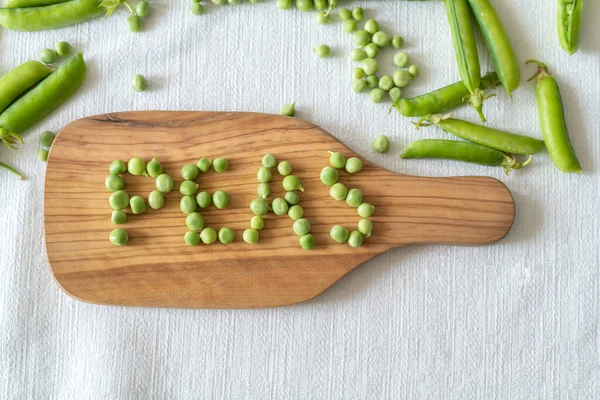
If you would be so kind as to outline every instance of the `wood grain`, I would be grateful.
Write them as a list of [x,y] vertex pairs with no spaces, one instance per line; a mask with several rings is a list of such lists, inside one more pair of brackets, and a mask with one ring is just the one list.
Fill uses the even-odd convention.
[[[349,271],[373,257],[397,246],[418,243],[473,245],[493,242],[506,235],[514,220],[514,203],[509,191],[500,181],[486,177],[427,178],[401,175],[375,166],[364,159],[364,171],[353,176],[343,172],[339,181],[363,191],[365,199],[376,206],[373,235],[357,250],[329,239],[329,229],[338,223],[354,230],[359,219],[356,210],[332,199],[319,179],[319,171],[328,164],[328,150],[340,151],[349,156],[356,155],[326,132],[306,121],[282,116],[248,113],[166,112],[132,112],[91,117],[71,123],[59,133],[51,149],[46,173],[44,215],[45,238],[51,270],[60,286],[73,297],[93,303],[152,307],[239,308],[274,307],[306,301],[320,294]],[[229,226],[236,231],[236,242],[229,245],[216,244],[191,247],[184,244],[185,216],[179,210],[180,193],[176,190],[168,195],[166,208],[138,216],[130,215],[126,228],[131,238],[126,247],[115,247],[107,240],[111,230],[109,194],[103,186],[111,160],[139,157],[149,160],[155,155],[179,187],[181,166],[205,158],[227,157],[230,162],[229,172],[218,174],[212,170],[196,179],[202,191],[226,190],[232,198],[227,210],[217,210],[214,206],[202,212],[209,227]],[[262,156],[268,152],[283,160],[289,160],[306,190],[300,197],[318,244],[312,252],[300,249],[290,218],[268,215],[259,245],[248,245],[240,239],[252,216],[248,206],[256,192],[256,172],[260,168]],[[125,175],[127,193],[147,196],[154,188],[154,179]],[[275,172],[272,187],[276,198],[284,195],[280,177]]]

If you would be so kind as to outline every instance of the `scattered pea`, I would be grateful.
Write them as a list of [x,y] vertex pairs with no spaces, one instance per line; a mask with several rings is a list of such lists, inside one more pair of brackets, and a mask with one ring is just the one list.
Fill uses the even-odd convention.
[[390,146],[389,138],[387,136],[382,134],[382,135],[377,136],[373,143],[373,148],[376,152],[381,153],[385,153],[389,150]]
[[391,42],[393,47],[396,49],[400,49],[403,46],[404,40],[401,36],[395,35],[394,35]]
[[372,37],[372,42],[378,46],[382,48],[389,46],[391,42],[391,39],[388,34],[382,31],[377,31]]
[[128,27],[130,31],[135,33],[141,31],[143,27],[143,22],[141,18],[136,15],[132,15],[128,17],[127,22]]
[[209,207],[212,202],[212,198],[211,194],[205,191],[198,193],[196,197],[196,202],[200,208],[204,209],[205,208]]
[[149,194],[148,199],[148,203],[151,208],[155,210],[161,209],[164,207],[165,203],[165,199],[163,195],[160,191],[156,190],[154,190]]
[[257,188],[257,195],[264,199],[267,199],[271,194],[271,189],[269,184],[267,183],[260,183]]
[[293,117],[296,115],[295,102],[293,102],[293,103],[285,105],[281,108],[280,113],[280,114],[284,116]]
[[48,150],[44,149],[39,149],[37,155],[38,160],[43,162],[47,162],[48,158]]
[[270,154],[266,154],[263,158],[262,161],[262,165],[266,168],[274,168],[277,164],[276,157]]
[[202,230],[200,234],[201,241],[205,244],[210,244],[214,243],[217,239],[217,235],[216,231],[212,228],[211,227],[207,227]]
[[375,208],[373,205],[367,202],[362,202],[359,206],[357,211],[358,211],[359,216],[363,218],[368,218],[372,216],[374,212]]
[[414,65],[410,65],[410,66],[408,69],[408,73],[414,78],[418,76],[419,72],[419,70],[417,66],[413,64]]
[[350,157],[346,162],[345,167],[347,172],[351,174],[357,173],[361,171],[363,166],[362,162],[359,158],[355,157]]
[[158,190],[163,193],[169,193],[172,191],[174,187],[174,183],[172,178],[168,175],[163,173],[156,178],[156,182],[155,183],[157,190]]
[[338,14],[342,20],[350,20],[352,17],[352,13],[349,9],[345,8],[343,8],[339,10]]
[[256,231],[261,230],[264,228],[264,219],[260,216],[257,215],[253,216],[250,222],[250,225],[251,229],[258,230]]
[[180,201],[180,207],[181,211],[185,214],[190,214],[195,211],[196,211],[198,205],[195,199],[191,196],[183,196]]
[[363,60],[367,57],[365,53],[362,49],[352,49],[350,53],[350,57],[351,61],[358,62],[362,61]]
[[300,237],[299,241],[301,246],[304,250],[310,250],[314,248],[315,246],[315,241],[314,236],[310,234],[306,234],[306,235]]
[[366,31],[370,34],[372,35],[379,31],[379,26],[378,22],[373,19],[369,19],[369,20],[365,22],[364,29]]
[[368,88],[375,88],[377,87],[379,82],[379,78],[376,76],[374,75],[370,75],[365,78],[365,82],[366,82]]
[[283,215],[287,213],[289,208],[288,204],[284,199],[280,198],[275,198],[272,203],[272,209],[274,213],[278,216],[279,216]]
[[267,183],[271,181],[272,179],[272,174],[269,168],[263,167],[261,167],[257,173],[257,180],[262,183]]
[[200,3],[192,2],[190,5],[190,11],[195,15],[201,15],[203,14],[205,10],[203,5]]
[[269,205],[267,201],[265,199],[261,198],[255,198],[250,204],[250,210],[256,215],[261,216],[266,215],[269,209]]
[[363,29],[364,30],[359,30],[354,33],[354,37],[353,38],[355,45],[359,47],[363,47],[367,45],[367,44],[371,42],[371,36],[367,31]]
[[394,88],[394,83],[393,78],[387,75],[383,75],[379,80],[379,85],[378,83],[379,88],[387,92]]
[[137,196],[132,196],[130,199],[130,206],[132,213],[136,215],[144,213],[146,210],[146,205],[144,200],[141,196],[135,195]]
[[222,227],[219,231],[218,234],[218,238],[221,243],[226,244],[232,243],[235,239],[235,235],[234,231],[230,228],[226,227]]
[[158,160],[154,157],[146,166],[146,171],[149,176],[153,178],[157,178],[158,176],[162,174],[163,171],[162,166]]
[[292,206],[298,204],[300,199],[298,193],[297,193],[293,191],[289,191],[285,194],[284,198],[288,204]]
[[283,180],[283,186],[286,191],[296,191],[298,190],[302,192],[304,191],[304,189],[301,184],[299,179],[295,176],[291,175],[287,175]]
[[356,30],[357,26],[357,22],[354,20],[345,20],[343,24],[343,30],[348,33],[352,33]]
[[363,50],[368,58],[375,58],[379,53],[379,46],[374,43],[370,43],[365,46],[364,46],[362,50]]
[[320,58],[326,58],[330,56],[331,54],[331,48],[327,45],[323,44],[313,48],[313,52]]
[[303,12],[307,12],[312,10],[314,8],[314,4],[313,0],[296,0],[296,8]]
[[367,219],[361,219],[358,223],[358,230],[363,236],[367,238],[371,236],[372,228],[373,226],[371,221]]
[[184,235],[184,240],[187,245],[191,246],[195,246],[199,245],[201,240],[200,236],[197,232],[189,231]]
[[362,62],[362,67],[366,74],[369,75],[374,75],[378,70],[379,65],[378,64],[376,60],[372,58],[365,58]]
[[197,166],[197,168],[202,172],[207,172],[212,164],[212,160],[206,158],[202,158],[198,161]]
[[142,159],[138,158],[133,158],[129,160],[127,168],[130,174],[137,176],[140,176],[145,174],[146,170],[146,164]]
[[226,172],[228,170],[229,164],[227,159],[223,158],[218,158],[213,161],[213,169],[218,173]]
[[129,204],[129,198],[128,194],[124,191],[122,190],[118,190],[110,195],[109,200],[109,202],[113,210],[117,210],[119,211],[125,209]]
[[117,228],[113,230],[112,230],[109,236],[109,239],[112,244],[118,246],[122,246],[126,245],[129,239],[127,231],[121,228]]
[[409,61],[409,58],[406,52],[399,52],[394,55],[393,61],[395,66],[399,68],[404,68],[408,65]]
[[120,159],[117,159],[111,163],[109,167],[109,171],[111,174],[115,174],[117,175],[126,172],[126,166],[124,161]]
[[124,185],[124,182],[121,176],[110,174],[112,175],[108,175],[105,181],[105,188],[110,191],[113,192],[123,189]]
[[71,54],[72,50],[72,48],[71,44],[65,41],[59,41],[61,42],[57,42],[55,46],[55,50],[58,56],[61,57],[65,57]]
[[385,91],[379,88],[375,88],[371,90],[370,94],[370,98],[373,103],[380,103],[384,100],[385,96]]
[[402,88],[406,86],[411,82],[412,78],[412,77],[407,71],[403,70],[396,70],[393,75],[393,79],[394,83],[397,87]]
[[364,91],[366,89],[367,85],[366,81],[361,79],[357,79],[355,80],[354,80],[351,86],[352,90],[356,93],[360,93]]
[[358,231],[354,231],[349,234],[348,241],[347,241],[350,246],[356,248],[361,246],[364,240],[364,238],[362,234]]
[[132,88],[137,92],[142,92],[146,90],[147,88],[147,80],[140,74],[135,74],[132,79],[131,82]]
[[361,7],[357,7],[352,10],[352,17],[357,21],[362,21],[363,17],[363,10]]
[[325,166],[322,170],[320,174],[320,179],[322,183],[328,186],[330,186],[334,185],[337,181],[339,177],[339,174],[337,170],[329,166]]
[[288,214],[289,218],[295,221],[303,217],[304,213],[304,211],[302,207],[298,205],[293,205],[295,206],[290,207],[288,211]]
[[348,189],[344,184],[340,183],[335,183],[330,189],[330,193],[331,197],[338,201],[345,200],[348,193]]
[[195,231],[200,232],[204,227],[204,222],[205,224],[204,218],[200,213],[196,212],[193,212],[186,216],[186,225],[191,231]]
[[354,68],[352,72],[352,75],[354,79],[360,79],[364,77],[365,75],[365,71],[361,68]]
[[212,201],[215,206],[219,209],[223,209],[227,208],[230,202],[230,198],[228,194],[224,191],[219,190],[219,191],[214,192]]
[[143,18],[148,18],[151,14],[151,8],[150,4],[146,1],[144,0],[140,0],[136,5],[136,9],[135,7],[136,13],[137,15]]
[[299,236],[303,236],[309,233],[311,226],[310,222],[306,219],[305,218],[301,218],[297,220],[296,220],[293,225],[293,231]]
[[331,228],[330,233],[330,237],[334,240],[339,243],[344,243],[348,240],[349,236],[349,233],[347,229],[341,226],[335,226]]
[[286,176],[292,173],[292,168],[291,164],[287,161],[283,161],[279,163],[278,167],[278,171],[281,176]]
[[58,57],[57,53],[54,51],[50,49],[43,49],[40,54],[40,59],[43,63],[48,64],[52,64],[56,62]]
[[315,15],[315,19],[317,23],[322,25],[327,24],[333,22],[333,19],[324,12],[320,12]]
[[52,132],[50,131],[46,131],[41,134],[41,135],[39,139],[39,142],[42,146],[49,147],[51,146],[54,140],[55,136],[56,135]]
[[246,243],[251,244],[257,244],[259,241],[260,236],[258,231],[254,229],[246,229],[243,234],[243,239]]
[[127,220],[127,214],[122,211],[118,210],[113,210],[111,217],[111,222],[116,225],[125,224]]
[[363,195],[361,191],[358,189],[354,188],[349,190],[347,195],[346,198],[346,202],[350,207],[357,208],[362,203]]
[[290,8],[292,6],[293,2],[293,0],[278,0],[276,1],[276,5],[279,9],[284,10],[286,10]]
[[192,164],[187,164],[182,168],[181,173],[182,177],[186,180],[188,181],[192,181],[198,177],[199,171],[196,165]]
[[344,155],[342,153],[338,152],[333,152],[329,151],[330,155],[329,160],[331,166],[335,168],[344,168],[346,163],[346,159]]
[[401,89],[397,87],[393,87],[388,93],[389,97],[392,102],[396,102],[400,100],[402,95],[402,89]]

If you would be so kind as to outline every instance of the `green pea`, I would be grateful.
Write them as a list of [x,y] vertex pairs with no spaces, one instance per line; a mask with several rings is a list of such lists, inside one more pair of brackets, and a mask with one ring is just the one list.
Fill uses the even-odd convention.
[[284,199],[280,198],[275,198],[272,203],[272,209],[274,213],[278,216],[285,215],[288,211],[289,207],[287,203]]
[[346,198],[346,202],[350,207],[357,208],[362,203],[363,195],[361,191],[358,189],[354,188],[349,190],[347,195]]
[[367,85],[366,81],[361,79],[357,79],[355,80],[354,80],[351,86],[351,89],[356,93],[360,93],[364,91],[366,89]]
[[296,7],[301,11],[306,12],[311,11],[314,7],[314,5],[313,0],[296,0]]
[[303,236],[309,233],[311,226],[310,222],[306,219],[304,218],[299,218],[301,219],[296,220],[293,225],[293,231],[299,236]]
[[151,7],[150,5],[147,1],[144,0],[137,2],[135,10],[137,15],[143,18],[148,18],[151,14]]
[[185,214],[190,214],[195,211],[196,211],[197,207],[197,203],[195,199],[191,196],[184,196],[180,201],[180,207],[181,211]]
[[149,176],[153,178],[157,178],[163,171],[162,166],[158,160],[154,157],[146,166],[146,171]]
[[379,80],[379,85],[378,83],[379,88],[387,92],[394,88],[394,83],[393,78],[387,75],[383,75]]
[[402,95],[402,89],[401,89],[397,87],[393,87],[388,93],[389,96],[391,101],[395,103],[396,102],[400,100]]
[[218,5],[222,5],[226,3],[228,1],[226,0],[211,0],[212,3]]
[[158,190],[163,193],[169,193],[173,190],[174,186],[174,183],[172,178],[168,175],[163,173],[156,178],[156,182],[155,182],[157,190]]
[[108,175],[105,181],[105,188],[110,191],[113,192],[123,189],[124,185],[124,181],[123,180],[119,175],[115,175],[111,174],[112,175]]
[[212,164],[212,160],[206,158],[202,158],[198,161],[197,166],[197,168],[202,172],[207,172]]
[[48,158],[48,150],[44,149],[39,149],[37,155],[38,160],[43,162],[47,162]]
[[265,199],[259,198],[255,198],[250,204],[250,210],[256,215],[261,216],[266,215],[269,209],[269,204]]
[[338,14],[341,20],[350,20],[352,17],[352,13],[349,9],[345,8],[343,8],[339,10]]
[[382,135],[377,136],[373,143],[373,148],[376,152],[381,153],[385,153],[389,150],[390,146],[389,138],[387,136],[382,134]]
[[120,159],[117,159],[110,164],[109,169],[109,173],[117,175],[126,172],[126,166],[124,161]]
[[379,88],[375,88],[371,90],[370,94],[370,98],[373,103],[379,103],[383,101],[385,96],[385,91]]
[[272,179],[272,174],[269,168],[263,167],[261,167],[257,173],[257,180],[262,183],[267,183],[271,181]]
[[140,176],[145,174],[146,170],[146,164],[142,159],[138,158],[133,158],[129,160],[127,168],[130,174],[137,176]]
[[205,10],[203,5],[201,3],[197,3],[193,2],[190,5],[190,11],[195,15],[201,15],[203,14]]
[[370,34],[372,35],[379,31],[379,26],[378,22],[373,19],[369,19],[369,20],[365,22],[364,29],[366,31]]
[[367,238],[371,236],[372,228],[373,226],[371,221],[367,219],[361,219],[358,223],[358,230],[363,236]]
[[292,168],[291,164],[287,161],[283,161],[279,163],[278,167],[278,171],[281,176],[286,176],[292,173]]
[[330,237],[334,240],[339,243],[344,243],[348,240],[349,234],[348,230],[341,226],[337,225],[333,227],[332,227],[330,231]]
[[277,163],[275,156],[274,156],[270,154],[266,154],[263,158],[262,161],[262,165],[266,168],[272,168],[276,167]]
[[363,60],[367,57],[365,53],[362,49],[352,49],[350,53],[350,57],[351,61],[358,62],[362,61]]
[[355,31],[357,27],[357,22],[354,20],[345,20],[343,24],[343,30],[348,33],[351,33]]
[[218,237],[219,241],[223,244],[227,244],[232,243],[235,239],[235,235],[234,231],[230,228],[226,227],[222,227],[219,231],[218,233]]
[[327,6],[327,0],[313,0],[314,5],[315,9],[319,11],[324,10]]
[[330,189],[330,193],[331,197],[338,201],[344,200],[346,197],[348,193],[348,189],[347,188],[344,184],[340,183],[335,183]]
[[264,199],[267,199],[271,194],[271,189],[269,184],[267,183],[260,183],[257,188],[257,195]]
[[344,155],[342,153],[338,152],[333,152],[329,151],[330,155],[329,160],[331,166],[335,168],[344,168],[344,167],[346,163],[346,159]]
[[284,116],[293,117],[296,115],[295,102],[292,102],[294,103],[284,105],[281,109],[280,112],[280,114]]
[[363,218],[368,218],[372,216],[375,210],[375,207],[371,204],[367,202],[363,202],[359,205],[358,210],[358,214]]
[[361,171],[363,166],[362,162],[359,158],[355,157],[350,157],[346,162],[346,171],[351,174],[357,173]]
[[277,0],[276,5],[279,9],[283,10],[287,10],[288,9],[292,6],[293,2],[293,0]]
[[144,213],[146,210],[146,205],[144,199],[140,196],[135,195],[137,196],[132,196],[130,199],[130,206],[132,213],[136,215]]
[[56,135],[52,132],[50,131],[46,131],[41,134],[41,135],[39,139],[39,142],[42,146],[49,147],[51,146],[54,140],[55,136]]
[[402,88],[406,86],[411,82],[412,78],[412,77],[407,71],[401,70],[396,70],[393,75],[393,79],[394,83],[397,87]]
[[148,86],[147,81],[141,74],[136,74],[132,77],[131,84],[133,89],[137,92],[142,92],[146,90]]
[[246,243],[251,244],[257,244],[259,241],[260,236],[258,231],[254,229],[246,229],[243,233],[243,239]]
[[293,205],[295,206],[290,207],[288,211],[288,217],[293,220],[295,221],[303,217],[304,213],[304,211],[302,207],[298,205]]
[[370,75],[365,78],[365,82],[366,82],[368,88],[375,88],[377,87],[379,82],[379,78],[377,76],[373,75]]
[[164,207],[165,203],[165,199],[163,195],[160,191],[156,190],[153,190],[149,195],[148,199],[148,203],[151,208],[155,210],[161,209]]
[[199,170],[197,166],[193,164],[186,164],[181,170],[181,174],[182,178],[186,180],[191,181],[195,180],[199,174]]
[[331,48],[327,45],[323,44],[313,48],[313,52],[320,58],[326,58],[330,56],[331,54]]
[[199,193],[196,197],[196,201],[199,207],[204,209],[205,208],[209,207],[212,202],[212,198],[211,194],[205,191]]
[[48,64],[52,64],[56,62],[58,57],[57,53],[54,51],[50,49],[43,49],[40,54],[40,59],[43,63]]
[[376,58],[379,53],[379,46],[374,43],[370,43],[365,46],[364,46],[362,50],[363,50],[368,58]]
[[298,190],[302,192],[304,191],[304,189],[300,183],[300,181],[296,176],[292,175],[287,175],[283,180],[283,186],[286,191],[296,191]]
[[196,232],[188,231],[184,236],[184,240],[187,245],[192,246],[197,246],[199,245],[201,240],[200,235]]
[[357,21],[362,21],[362,20],[364,17],[363,8],[359,7],[357,7],[352,10],[352,17]]
[[212,228],[211,227],[207,227],[202,230],[200,234],[201,241],[205,244],[210,244],[214,243],[217,239],[217,235],[216,231]]
[[218,158],[213,161],[213,169],[218,173],[226,172],[228,170],[229,164],[227,159],[223,158]]
[[301,246],[304,250],[310,250],[314,248],[315,246],[315,241],[314,236],[310,234],[307,234],[299,238],[299,242]]
[[296,192],[292,191],[287,191],[284,197],[284,198],[288,204],[292,206],[298,204],[300,199],[298,194]]
[[59,41],[61,42],[57,42],[55,46],[55,50],[58,56],[61,57],[66,57],[70,55],[72,51],[72,47],[71,44],[65,41]]
[[396,49],[400,49],[403,46],[404,40],[401,36],[395,35],[392,38],[391,42],[392,46]]
[[127,22],[128,27],[131,32],[135,33],[140,32],[143,28],[143,22],[141,18],[136,15],[132,15],[128,17]]
[[419,72],[419,70],[417,66],[413,64],[414,65],[410,65],[408,69],[408,72],[413,78],[418,76]]
[[204,218],[200,213],[196,212],[193,212],[186,216],[186,225],[191,231],[195,231],[200,232],[204,227],[204,222],[205,224]]
[[393,61],[395,66],[399,68],[404,68],[408,66],[409,60],[407,53],[403,52],[399,52],[394,55]]
[[372,58],[365,58],[362,62],[362,67],[366,74],[369,75],[374,75],[378,70],[379,65],[378,64],[376,60]]
[[372,37],[372,42],[378,46],[382,48],[389,46],[391,42],[391,39],[388,34],[382,31],[377,31]]
[[228,0],[228,3],[231,5],[237,5],[241,4],[241,0]]
[[356,79],[360,79],[364,77],[365,75],[365,71],[361,68],[354,68],[352,74],[353,78]]
[[331,167],[327,166],[322,169],[322,170],[320,174],[320,178],[322,183],[328,186],[330,186],[334,185],[337,181],[339,177],[339,174],[337,170]]
[[351,232],[348,238],[348,243],[351,247],[356,248],[361,246],[364,240],[364,238],[362,234],[358,231],[354,231],[352,232]]
[[111,222],[116,225],[125,224],[127,220],[127,214],[122,211],[118,210],[113,210],[111,217]]
[[264,227],[264,219],[260,216],[256,215],[254,216],[253,216],[250,222],[250,227],[255,230],[262,230]]
[[365,46],[369,43],[371,42],[371,36],[367,31],[363,29],[364,30],[359,30],[355,32],[353,39],[356,46],[360,47],[364,47]]
[[224,191],[219,190],[219,191],[214,192],[213,197],[213,204],[219,209],[223,209],[227,208],[230,202],[230,198],[228,194]]
[[122,246],[126,245],[129,239],[127,231],[121,228],[117,228],[113,230],[112,230],[109,236],[109,239],[112,244],[118,246]]
[[317,23],[322,25],[327,24],[333,22],[333,19],[324,12],[320,12],[315,15],[315,19]]
[[122,190],[118,190],[110,195],[109,200],[109,202],[113,210],[121,210],[126,208],[129,204],[129,198],[128,194],[124,191]]

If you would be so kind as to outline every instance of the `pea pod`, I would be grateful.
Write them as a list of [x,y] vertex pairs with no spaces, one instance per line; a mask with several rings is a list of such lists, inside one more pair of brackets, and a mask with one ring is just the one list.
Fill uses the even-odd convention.
[[483,92],[479,87],[481,78],[480,66],[473,28],[471,23],[470,10],[466,0],[445,0],[445,5],[452,34],[454,47],[460,75],[463,82],[468,91],[467,98],[469,102],[477,112],[484,123],[486,120],[482,110],[484,97]]
[[400,157],[404,159],[448,159],[472,163],[489,166],[502,166],[507,174],[512,170],[518,170],[530,163],[531,158],[523,163],[518,162],[512,155],[487,147],[478,144],[460,141],[433,139],[422,139],[411,143]]
[[561,47],[571,55],[575,53],[578,50],[579,44],[581,21],[582,16],[583,0],[558,0],[558,31]]
[[562,171],[580,174],[582,170],[579,162],[574,152],[569,136],[565,121],[562,99],[558,85],[554,77],[549,73],[545,64],[535,60],[530,60],[526,63],[534,63],[538,65],[538,69],[535,75],[531,79],[536,78],[536,96],[540,121],[542,132],[547,149],[550,156],[555,165]]
[[82,84],[85,78],[87,69],[81,52],[71,58],[56,71],[46,78],[38,85],[15,102],[0,115],[0,128],[15,134],[19,134],[30,127],[59,106],[76,92]]
[[100,16],[104,11],[98,7],[102,0],[71,0],[66,2],[42,7],[18,8],[0,8],[0,25],[9,30],[24,31],[39,31],[55,29],[79,23]]
[[520,69],[515,52],[503,26],[495,10],[488,0],[468,0],[476,19],[489,51],[492,57],[496,72],[506,91],[510,94],[520,86]]
[[4,5],[5,8],[23,8],[32,7],[45,6],[52,5],[65,2],[70,0],[5,0]]
[[[411,117],[418,117],[430,114],[438,114],[463,105],[465,96],[469,95],[469,91],[466,87],[463,80],[428,93],[412,98],[406,98],[392,104],[392,106],[404,116]],[[494,87],[500,84],[497,77],[496,72],[486,74],[481,80],[479,88],[483,91],[490,87]]]
[[542,150],[544,146],[544,142],[540,140],[525,136],[515,134],[479,125],[473,123],[444,116],[429,115],[423,118],[416,126],[424,126],[423,122],[426,121],[437,126],[446,132],[463,139],[485,146],[508,153],[529,155],[534,154]]
[[28,61],[8,72],[5,76],[0,79],[0,112],[4,111],[14,100],[33,86],[46,77],[54,70],[39,61]]

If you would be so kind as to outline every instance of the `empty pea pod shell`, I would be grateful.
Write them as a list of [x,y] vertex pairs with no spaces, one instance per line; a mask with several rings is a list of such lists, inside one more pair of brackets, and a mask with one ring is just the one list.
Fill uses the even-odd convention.
[[39,7],[19,8],[0,8],[0,25],[9,30],[24,31],[39,31],[55,29],[79,23],[99,16],[103,14],[104,10],[100,8],[101,0],[72,0],[67,2],[46,6]]
[[3,3],[5,8],[20,8],[35,7],[52,5],[62,3],[69,1],[70,0],[7,0]]
[[3,128],[15,134],[19,134],[33,125],[55,109],[74,94],[82,84],[85,78],[87,70],[82,54],[80,53],[71,58],[57,70],[50,75],[38,85],[16,101],[5,110],[0,116],[0,128]]
[[28,61],[8,72],[5,76],[0,79],[0,112],[4,111],[14,100],[40,81],[52,73],[53,69],[38,61]]
[[579,44],[581,21],[582,16],[583,0],[558,0],[558,31],[560,43],[563,49],[571,55],[575,53],[578,50]]

